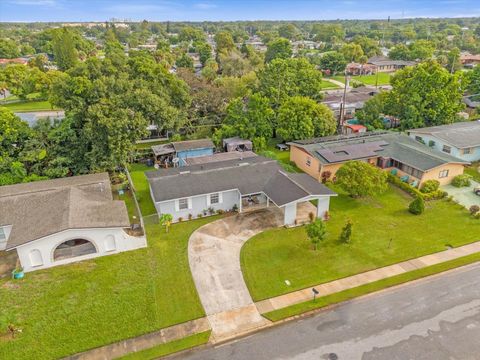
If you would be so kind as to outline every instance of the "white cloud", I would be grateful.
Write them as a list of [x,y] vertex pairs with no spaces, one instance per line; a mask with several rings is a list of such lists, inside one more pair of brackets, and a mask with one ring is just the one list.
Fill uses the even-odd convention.
[[38,6],[55,6],[56,4],[56,0],[11,0],[8,2],[14,5],[19,5]]
[[204,10],[215,8],[217,7],[217,5],[210,3],[197,3],[193,6],[196,8]]

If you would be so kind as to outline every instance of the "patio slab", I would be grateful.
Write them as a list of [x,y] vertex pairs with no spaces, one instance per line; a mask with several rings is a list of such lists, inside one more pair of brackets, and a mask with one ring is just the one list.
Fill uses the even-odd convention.
[[470,187],[464,187],[458,188],[451,185],[446,185],[441,187],[441,189],[447,192],[451,196],[460,204],[464,206],[465,208],[469,209],[471,205],[476,205],[480,206],[480,196],[474,194],[473,189],[480,186],[480,183],[476,182],[472,180]]

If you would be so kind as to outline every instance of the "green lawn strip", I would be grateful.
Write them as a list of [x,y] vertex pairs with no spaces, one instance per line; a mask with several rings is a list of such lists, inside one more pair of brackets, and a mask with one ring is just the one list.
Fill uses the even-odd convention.
[[5,107],[14,112],[19,112],[42,111],[51,111],[60,110],[53,107],[49,101],[43,100],[37,101],[27,101],[10,103],[4,104],[0,104],[0,106]]
[[207,331],[196,334],[177,340],[163,344],[147,349],[121,357],[120,359],[125,360],[146,360],[155,359],[159,357],[171,354],[188,349],[204,344],[208,342],[210,337],[211,331]]
[[262,315],[268,319],[275,322],[286,318],[304,313],[309,311],[355,298],[367,294],[394,286],[449,270],[455,268],[480,261],[480,252],[463,257],[409,272],[391,277],[350,289],[329,295],[317,298],[315,302],[312,300],[287,307],[263,314]]
[[[192,278],[188,262],[188,241],[191,233],[201,226],[218,218],[214,216],[172,225],[168,234],[161,225],[146,225],[148,248],[135,250],[76,263],[28,273],[24,280],[1,279],[0,284],[0,351],[2,360],[19,359],[48,359],[59,358],[147,333],[205,316]],[[12,340],[5,334],[7,323],[12,323],[22,331]]]
[[[362,75],[350,76],[350,79],[355,80],[361,82],[366,85],[375,85],[377,80],[377,75],[375,74],[371,74],[373,75]],[[390,84],[390,80],[391,74],[387,73],[378,73],[378,85],[386,85]],[[343,83],[345,82],[345,77],[342,75],[331,76],[332,80],[333,79]]]
[[[353,275],[444,250],[449,246],[456,247],[480,240],[480,221],[471,216],[462,206],[446,200],[430,201],[426,203],[426,212],[418,217],[408,212],[407,208],[412,199],[409,195],[395,187],[390,186],[385,193],[371,198],[353,199],[342,193],[339,188],[334,188],[340,195],[331,199],[330,213],[331,217],[327,224],[327,237],[317,251],[312,250],[312,245],[308,239],[304,227],[270,229],[254,236],[243,246],[241,253],[241,262],[244,278],[254,300],[258,301]],[[353,222],[352,244],[338,244],[338,237],[348,218]]]
[[276,145],[281,141],[278,139],[270,139],[266,150],[274,155],[274,158],[281,164],[285,164],[288,168],[288,170],[292,170],[295,172],[302,172],[302,170],[297,167],[294,163],[290,161],[290,151],[286,150],[280,150],[276,148]]
[[149,167],[143,164],[136,163],[134,164],[130,164],[129,169],[130,174],[134,185],[135,191],[135,195],[139,204],[140,209],[143,217],[151,215],[156,213],[156,209],[153,202],[150,194],[150,190],[149,185],[147,179],[145,175],[145,171],[151,171],[156,170],[152,167]]
[[465,173],[471,176],[475,181],[480,182],[480,172],[477,170],[480,166],[480,162],[475,162],[477,163],[473,163],[472,165],[465,168]]
[[123,195],[118,194],[118,190],[117,190],[113,192],[113,198],[116,200],[122,200],[125,202],[127,209],[131,225],[132,224],[139,224],[140,222],[140,216],[137,211],[134,200],[133,196],[134,196],[132,192],[127,190],[128,191],[125,191]]
[[321,88],[324,90],[333,89],[339,89],[340,87],[338,85],[326,80],[322,80],[321,84]]

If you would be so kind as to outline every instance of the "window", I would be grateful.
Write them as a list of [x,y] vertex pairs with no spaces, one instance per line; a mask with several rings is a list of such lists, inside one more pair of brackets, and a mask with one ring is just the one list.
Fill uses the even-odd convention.
[[450,170],[443,170],[439,172],[439,178],[443,178],[448,177],[449,171]]
[[178,205],[179,209],[179,210],[183,210],[188,209],[188,199],[186,198],[182,198],[184,199],[179,199],[178,201],[179,207]]
[[220,201],[219,197],[219,193],[213,193],[215,194],[210,194],[210,204],[218,204]]
[[451,147],[446,145],[443,145],[442,151],[447,153],[450,154],[451,152]]
[[419,142],[423,143],[423,138],[420,136],[415,136],[415,140]]
[[54,261],[62,260],[70,258],[92,254],[97,252],[96,248],[93,243],[87,240],[83,239],[72,239],[74,240],[69,240],[62,243],[54,250],[53,258],[54,256]]
[[463,153],[464,155],[471,154],[473,153],[473,149],[471,148],[465,148],[464,150],[463,148]]
[[307,157],[306,164],[307,166],[311,166],[311,158]]

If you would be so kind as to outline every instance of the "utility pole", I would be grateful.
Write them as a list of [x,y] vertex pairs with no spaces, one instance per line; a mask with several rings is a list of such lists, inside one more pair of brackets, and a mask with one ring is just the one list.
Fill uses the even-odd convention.
[[346,93],[348,84],[347,75],[347,70],[345,70],[344,74],[345,78],[344,85],[344,89],[340,106],[340,115],[339,124],[338,133],[341,134],[343,133],[344,115],[345,111]]

